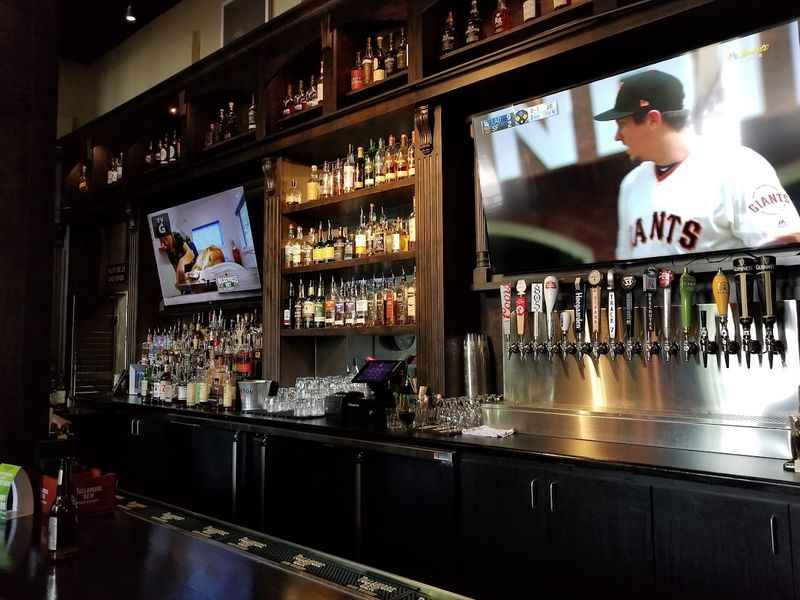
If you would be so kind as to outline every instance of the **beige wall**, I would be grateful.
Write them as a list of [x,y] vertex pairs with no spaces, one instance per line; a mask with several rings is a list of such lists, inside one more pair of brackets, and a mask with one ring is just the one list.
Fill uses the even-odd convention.
[[[221,0],[184,0],[141,29],[92,65],[86,66],[62,61],[59,85],[59,137],[71,131],[75,122],[80,125],[120,105],[187,67],[193,62],[193,32],[197,32],[199,45],[196,60],[203,58],[220,48]],[[273,15],[279,14],[298,4],[302,0],[273,0]]]

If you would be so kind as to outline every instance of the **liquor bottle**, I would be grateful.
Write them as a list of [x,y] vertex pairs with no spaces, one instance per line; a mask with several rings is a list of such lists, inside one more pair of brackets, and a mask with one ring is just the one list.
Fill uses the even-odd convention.
[[303,238],[301,242],[301,261],[304,266],[307,266],[313,264],[313,238],[314,232],[313,227],[310,233]]
[[415,216],[416,202],[416,198],[417,197],[413,196],[412,201],[412,210],[408,217],[408,249],[411,251],[416,250],[416,223]]
[[333,182],[330,164],[328,161],[324,161],[320,188],[320,196],[323,198],[331,197],[333,193]]
[[314,327],[315,303],[315,293],[313,281],[310,279],[306,295],[304,299],[302,311],[303,328],[309,329]]
[[385,159],[386,161],[385,148],[383,138],[379,138],[378,148],[375,155],[374,167],[375,171],[375,180],[377,186],[386,182],[385,173]]
[[389,134],[388,143],[385,153],[385,176],[387,182],[395,181],[397,178],[397,171],[398,167],[396,151],[397,153],[396,140],[393,134]]
[[355,237],[353,233],[348,232],[348,228],[344,228],[344,235],[346,239],[345,241],[344,258],[345,261],[352,260],[355,258]]
[[120,153],[117,163],[116,177],[116,181],[122,181],[123,175],[123,160],[124,158],[123,153]]
[[363,63],[360,51],[356,51],[356,56],[355,63],[351,71],[351,90],[358,90],[364,88],[364,78]]
[[302,247],[303,231],[302,227],[298,227],[296,235],[294,239],[292,248],[290,252],[292,261],[291,266],[296,268],[302,264]]
[[353,151],[353,146],[351,143],[348,148],[347,160],[343,169],[343,192],[348,193],[354,191],[355,179],[355,159]]
[[345,296],[345,327],[351,327],[355,326],[356,312],[356,297],[353,280],[347,285]]
[[187,403],[187,380],[184,368],[179,368],[176,372],[176,403],[180,406],[185,406]]
[[401,134],[401,140],[400,145],[396,153],[397,173],[397,178],[399,179],[408,177],[408,153],[407,134]]
[[307,182],[306,189],[306,200],[311,201],[319,199],[321,190],[318,168],[316,165],[312,165],[309,181]]
[[364,258],[367,254],[366,240],[367,238],[367,229],[365,225],[363,207],[360,211],[360,216],[359,227],[355,236],[355,258]]
[[394,33],[389,33],[389,45],[385,57],[385,69],[386,77],[393,75],[396,71],[396,50],[394,44]]
[[292,84],[290,82],[287,86],[287,94],[282,103],[283,107],[282,114],[283,116],[287,116],[291,115],[293,111],[294,99]]
[[468,44],[479,41],[481,38],[481,18],[477,0],[471,0],[471,4],[466,23],[465,38],[465,43]]
[[337,235],[334,241],[334,262],[339,262],[345,260],[345,255],[346,236],[343,232],[346,230],[342,227],[339,227]]
[[377,38],[377,46],[373,62],[374,66],[373,71],[373,81],[378,82],[383,80],[386,78],[385,55],[383,48],[383,37],[379,35]]
[[167,147],[166,136],[164,139],[159,141],[159,161],[162,166],[168,164],[168,151]]
[[497,8],[493,16],[493,27],[495,35],[511,28],[511,14],[509,9],[507,8],[505,0],[498,0]]
[[233,136],[239,134],[239,126],[238,115],[235,109],[234,102],[230,101],[228,104],[228,111],[226,116],[227,124],[226,135],[226,139],[229,139]]
[[321,239],[322,227],[320,222],[319,231],[312,229],[312,244],[311,242],[312,250],[312,263],[317,264],[321,262],[320,258],[324,247]]
[[286,243],[284,245],[284,266],[287,268],[291,268],[293,263],[293,256],[296,233],[296,226],[291,222],[288,229],[288,235]]
[[371,39],[368,36],[366,50],[362,63],[362,71],[363,85],[366,86],[373,83],[374,55],[373,55]]
[[77,504],[73,492],[71,477],[71,458],[62,458],[59,465],[56,496],[48,514],[48,557],[52,560],[60,560],[73,555],[78,551],[78,515]]
[[314,75],[312,73],[310,80],[310,84],[308,89],[306,93],[306,104],[310,107],[314,107],[318,105],[317,91],[317,87]]
[[283,309],[282,326],[285,328],[293,328],[294,322],[294,287],[293,282],[290,281],[288,295]]
[[299,112],[303,111],[306,107],[306,95],[303,80],[298,81],[298,91],[294,97],[293,112]]
[[373,292],[375,307],[375,315],[374,326],[383,326],[385,322],[385,303],[382,280],[375,276],[373,279]]
[[328,229],[327,233],[325,246],[324,257],[325,262],[330,263],[336,261],[335,254],[335,242],[332,228],[330,219],[328,221]]
[[455,49],[455,28],[453,11],[449,9],[448,14],[442,34],[441,41],[441,52],[446,53]]
[[324,327],[334,327],[335,323],[336,303],[336,291],[334,279],[335,278],[331,277],[330,283],[326,296],[325,294],[324,309]]
[[153,165],[153,160],[154,152],[152,139],[149,143],[147,152],[145,156],[145,162],[147,169]]
[[365,154],[364,165],[364,188],[372,188],[375,184],[375,179],[374,158],[376,150],[372,139],[370,139],[370,145]]
[[251,96],[251,102],[248,111],[248,131],[252,131],[256,129],[256,112],[255,97],[254,92]]
[[402,71],[407,68],[408,54],[408,43],[406,37],[404,28],[401,28],[400,38],[396,56],[396,67],[397,71]]
[[302,203],[302,197],[297,184],[297,180],[294,178],[290,178],[289,189],[287,193],[285,201],[287,205],[293,205]]
[[355,170],[354,189],[363,189],[365,186],[365,167],[364,148],[360,146],[357,149],[357,156],[355,166]]
[[537,17],[538,13],[537,0],[525,0],[523,3],[523,22],[524,22]]
[[177,147],[176,149],[177,141],[177,135],[176,131],[173,131],[173,136],[169,142],[168,151],[168,163],[174,163],[177,158]]
[[393,276],[384,279],[384,292],[383,292],[385,308],[385,314],[384,325],[390,327],[395,325],[395,308],[393,282]]
[[403,270],[400,277],[395,278],[394,283],[394,296],[395,308],[394,312],[395,316],[395,324],[399,326],[405,325],[407,316],[406,303],[405,270]]
[[114,183],[116,176],[116,158],[112,158],[110,164],[107,169],[107,185],[110,185]]
[[570,5],[571,1],[572,0],[553,0],[553,5],[554,9],[557,9],[565,7]]
[[324,99],[324,61],[320,61],[320,69],[316,92],[317,96],[317,102],[322,103]]
[[357,287],[355,314],[354,323],[356,327],[364,327],[366,324],[368,308],[368,302],[366,294],[366,286],[363,280]]
[[294,309],[294,323],[293,325],[294,329],[299,329],[303,328],[303,309],[305,302],[305,295],[303,282],[301,278],[298,285],[298,296],[295,302]]
[[415,265],[413,274],[406,285],[406,324],[411,325],[416,324],[416,267]]
[[344,182],[343,163],[342,159],[337,159],[335,164],[333,181],[334,185],[333,193],[337,196],[343,194],[344,190]]
[[173,379],[169,362],[164,364],[164,369],[159,382],[159,399],[161,403],[171,404],[173,399],[174,392],[173,385]]
[[227,130],[228,128],[227,120],[225,116],[224,108],[220,108],[219,112],[217,124],[217,141],[221,141],[230,137]]
[[373,235],[377,233],[376,222],[376,217],[373,203],[370,204],[369,214],[366,223],[366,255],[370,257],[373,253]]
[[380,221],[373,217],[373,222],[371,223],[372,233],[372,248],[371,250],[373,255],[385,254],[385,229],[384,227],[385,223],[383,217]]
[[183,145],[182,136],[176,131],[176,157],[179,162],[182,158],[183,154]]
[[314,306],[314,326],[317,328],[324,328],[326,316],[325,309],[325,303],[326,299],[324,291],[324,286],[322,278],[322,274],[320,274]]
[[344,326],[345,310],[345,303],[343,293],[343,287],[341,279],[339,286],[333,293],[334,301],[334,327],[340,327]]
[[408,148],[408,171],[409,177],[415,176],[415,162],[416,140],[416,130],[412,130],[411,137],[411,142]]

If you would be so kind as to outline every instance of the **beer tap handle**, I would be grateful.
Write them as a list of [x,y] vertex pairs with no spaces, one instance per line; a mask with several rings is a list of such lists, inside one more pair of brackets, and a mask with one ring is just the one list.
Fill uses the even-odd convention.
[[599,270],[594,270],[589,273],[588,280],[590,286],[590,304],[591,326],[591,333],[592,343],[591,348],[592,352],[596,358],[608,352],[608,344],[600,341],[602,301],[602,290],[601,285],[603,278]]
[[543,310],[543,283],[539,282],[535,282],[531,284],[531,309],[533,322],[532,323],[533,332],[532,335],[532,340],[534,355],[535,359],[540,351],[539,338],[539,330],[540,316]]
[[557,278],[553,276],[548,276],[544,278],[543,287],[543,293],[546,316],[547,333],[548,343],[548,357],[552,360],[554,337],[553,313],[556,308],[559,288],[559,283]]
[[775,308],[776,304],[776,285],[775,276],[776,260],[774,256],[760,256],[756,263],[756,270],[758,274],[759,292],[762,306],[763,320],[766,331],[766,348],[770,369],[773,369],[773,355],[782,353],[782,344],[774,338],[774,326],[776,322]]
[[616,356],[624,351],[624,346],[617,340],[616,289],[616,273],[613,269],[609,269],[606,276],[607,302],[608,340],[612,360],[615,360]]
[[622,288],[625,293],[625,300],[623,312],[625,327],[625,337],[626,357],[628,361],[632,360],[632,356],[635,352],[637,344],[634,339],[634,331],[635,321],[634,317],[635,305],[635,290],[637,283],[636,277],[632,275],[627,275],[622,277]]
[[653,340],[655,333],[655,295],[658,284],[658,275],[656,270],[652,266],[645,271],[643,278],[643,289],[645,296],[646,311],[645,316],[646,328],[645,360],[648,361],[652,355],[658,355],[660,352],[660,346],[658,342]]
[[742,349],[744,354],[747,367],[749,369],[751,365],[751,353],[753,352],[754,346],[751,336],[751,327],[753,320],[749,305],[751,297],[751,291],[752,277],[755,267],[755,260],[747,257],[742,257],[733,260],[733,268],[737,285],[739,304],[739,322],[742,329]]
[[712,291],[719,319],[721,349],[725,363],[727,369],[729,366],[729,338],[727,328],[727,318],[730,292],[728,279],[720,268],[712,281]]
[[672,341],[672,327],[671,323],[672,305],[672,290],[671,286],[674,278],[673,272],[668,269],[660,269],[658,276],[658,283],[663,293],[662,319],[663,355],[666,363],[671,362],[671,356],[677,351]]
[[525,322],[527,311],[527,284],[525,280],[519,279],[516,285],[515,311],[516,317],[517,349],[522,359],[525,360],[526,355],[525,332]]
[[565,310],[560,313],[561,337],[561,341],[556,350],[563,352],[563,354],[573,354],[576,350],[576,344],[567,343],[569,330],[573,320],[570,311]]
[[500,285],[501,295],[502,323],[502,330],[504,338],[504,344],[506,347],[508,359],[510,359],[512,352],[510,339],[511,329],[511,286],[507,284]]
[[681,325],[683,333],[683,342],[682,349],[684,362],[688,362],[688,357],[696,353],[698,349],[696,344],[690,340],[689,336],[693,324],[694,308],[694,297],[696,286],[696,278],[685,268],[679,280],[680,312]]
[[707,362],[709,351],[710,351],[707,324],[707,313],[704,311],[700,311],[700,350],[702,354],[703,366],[707,369]]
[[578,360],[580,362],[583,356],[584,345],[583,331],[585,316],[585,291],[583,282],[581,277],[576,277],[574,284],[574,322],[575,342]]

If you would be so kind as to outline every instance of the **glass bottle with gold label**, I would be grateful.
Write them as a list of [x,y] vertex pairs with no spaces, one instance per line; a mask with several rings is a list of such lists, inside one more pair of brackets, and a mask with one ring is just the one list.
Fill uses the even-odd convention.
[[326,239],[324,255],[324,260],[329,263],[336,261],[335,250],[336,246],[330,219],[328,221],[328,229]]
[[396,143],[394,135],[390,134],[388,140],[388,142],[385,153],[385,167],[386,181],[388,182],[395,181],[397,178]]
[[346,230],[342,227],[337,229],[337,233],[334,242],[334,262],[339,262],[345,260],[345,254],[346,236],[344,232]]
[[302,263],[305,266],[313,264],[313,227],[312,232],[305,236],[302,241],[301,251]]
[[398,216],[397,222],[397,226],[400,231],[400,252],[408,252],[409,248],[409,238],[407,228],[407,222],[399,217]]
[[287,205],[294,205],[302,203],[302,196],[298,187],[297,179],[291,177],[289,184],[289,189],[286,195],[285,201]]
[[303,228],[298,226],[296,235],[293,241],[291,252],[291,266],[294,267],[300,266],[302,263],[302,250]]
[[320,179],[317,166],[312,164],[311,169],[310,178],[306,185],[306,200],[311,201],[319,199],[320,195]]
[[360,146],[357,149],[357,155],[355,165],[354,185],[354,189],[363,189],[365,186],[365,165],[364,148]]
[[408,163],[408,171],[409,177],[414,177],[416,172],[415,167],[416,136],[416,131],[412,129],[411,136],[411,141],[408,148],[408,153],[407,157]]
[[406,283],[406,324],[409,325],[416,324],[416,267],[415,265],[413,274],[410,279]]
[[365,54],[362,63],[362,77],[363,85],[369,85],[373,83],[374,58],[371,39],[368,36]]
[[400,277],[395,278],[394,283],[395,315],[395,325],[406,325],[406,290],[404,280],[405,282],[405,271],[403,270]]
[[292,260],[293,262],[292,254],[294,250],[294,246],[296,234],[296,229],[293,223],[289,225],[288,236],[287,240],[284,246],[284,266],[288,268],[292,266]]
[[380,185],[386,182],[386,152],[383,138],[379,138],[378,147],[375,156],[374,166],[375,172],[375,181],[376,185]]
[[372,230],[372,254],[376,255],[385,254],[385,239],[384,222],[383,218],[379,219],[373,214],[371,226]]
[[369,188],[375,186],[375,167],[374,160],[376,149],[373,141],[371,138],[369,147],[365,150],[364,165],[364,187]]
[[355,258],[364,258],[367,254],[367,248],[366,244],[367,240],[367,228],[365,224],[363,207],[360,212],[360,216],[359,227],[355,236]]
[[331,278],[330,284],[325,297],[324,309],[325,315],[325,327],[333,327],[335,324],[336,302],[336,289],[334,279],[332,276]]
[[506,4],[506,0],[498,0],[497,8],[493,16],[493,27],[495,35],[511,28],[511,13]]
[[324,328],[326,315],[325,310],[325,305],[326,299],[324,291],[324,286],[322,278],[322,274],[320,274],[318,283],[317,292],[314,301],[314,324],[315,328]]
[[411,251],[416,250],[416,218],[415,214],[416,204],[416,197],[414,196],[412,200],[412,210],[408,217],[408,249]]
[[401,134],[401,140],[400,145],[396,153],[397,171],[397,179],[408,177],[408,164],[407,160],[408,156],[407,134]]
[[372,294],[373,292],[375,307],[374,326],[383,326],[385,321],[385,310],[383,288],[382,280],[375,276],[373,279]]

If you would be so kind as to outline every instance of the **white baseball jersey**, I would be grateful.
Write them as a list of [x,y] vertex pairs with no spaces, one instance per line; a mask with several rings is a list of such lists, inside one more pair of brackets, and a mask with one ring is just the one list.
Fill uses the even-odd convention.
[[755,151],[742,146],[715,150],[699,145],[691,150],[687,158],[664,176],[657,175],[654,163],[647,161],[637,166],[624,178],[620,187],[618,213],[617,259],[632,259],[762,246],[784,236],[800,233],[800,216],[791,199],[781,185],[773,167]]

